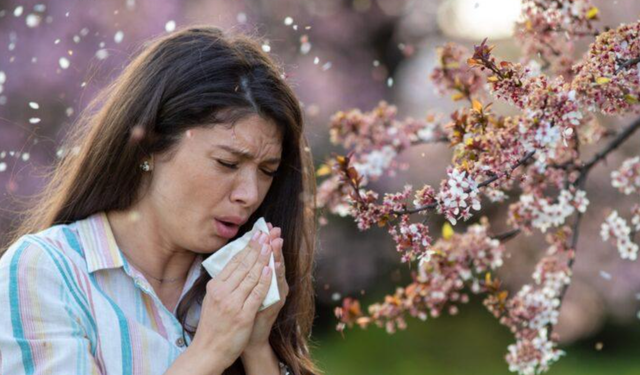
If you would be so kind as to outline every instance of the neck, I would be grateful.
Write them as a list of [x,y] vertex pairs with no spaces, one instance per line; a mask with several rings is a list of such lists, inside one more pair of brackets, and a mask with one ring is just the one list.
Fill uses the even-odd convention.
[[[161,233],[167,233],[161,229],[160,223],[155,216],[148,213],[139,208],[122,211],[108,211],[107,215],[110,226],[118,246],[136,268],[142,271],[152,285],[162,287],[173,288],[178,284],[183,285],[191,265],[196,257],[196,253],[175,246]],[[181,281],[162,283],[152,278],[169,280],[179,278]],[[136,213],[135,217],[132,213]]]

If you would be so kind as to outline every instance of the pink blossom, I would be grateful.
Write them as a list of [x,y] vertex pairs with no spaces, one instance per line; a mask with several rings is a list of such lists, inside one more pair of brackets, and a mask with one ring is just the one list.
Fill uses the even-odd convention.
[[575,65],[576,76],[572,85],[582,103],[591,111],[600,111],[605,114],[623,114],[629,112],[640,113],[640,100],[638,96],[640,92],[640,43],[640,21],[632,24],[622,24],[617,28],[599,34],[595,42],[591,45],[585,61]]
[[630,158],[624,161],[621,167],[611,173],[612,183],[613,187],[617,188],[626,195],[629,195],[633,193],[640,193],[640,156],[635,156],[637,157]]
[[455,225],[458,219],[462,218],[466,221],[471,215],[471,208],[477,211],[481,209],[478,191],[477,183],[469,177],[466,171],[459,171],[450,167],[447,169],[448,179],[443,181],[441,185],[441,189],[438,195],[438,212],[444,214],[445,218]]
[[639,248],[638,244],[632,242],[631,234],[632,232],[626,220],[619,216],[618,212],[614,210],[606,219],[602,224],[600,235],[605,242],[609,240],[616,245],[622,259],[636,260]]

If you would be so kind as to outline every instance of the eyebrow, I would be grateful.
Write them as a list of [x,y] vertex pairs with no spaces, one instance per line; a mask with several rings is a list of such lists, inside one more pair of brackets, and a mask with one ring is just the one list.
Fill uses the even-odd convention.
[[[255,156],[251,153],[247,151],[240,150],[226,145],[218,145],[216,146],[235,155],[236,156],[246,159],[255,159]],[[275,157],[274,158],[270,158],[264,161],[267,162],[265,163],[272,164],[279,163],[281,160],[281,158]]]

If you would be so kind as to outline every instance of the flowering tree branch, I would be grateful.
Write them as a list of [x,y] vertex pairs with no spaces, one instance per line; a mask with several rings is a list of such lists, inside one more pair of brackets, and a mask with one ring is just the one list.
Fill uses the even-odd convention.
[[[513,332],[516,342],[508,347],[506,358],[510,369],[523,375],[543,372],[562,355],[553,329],[572,276],[581,222],[589,204],[585,189],[588,172],[630,138],[640,125],[640,118],[618,132],[601,127],[593,114],[618,115],[640,112],[640,37],[640,21],[600,33],[592,26],[600,11],[587,0],[524,0],[524,20],[515,27],[526,57],[522,63],[496,60],[486,39],[471,52],[450,42],[438,49],[438,65],[430,75],[440,94],[468,103],[452,112],[447,120],[440,114],[430,114],[420,120],[396,118],[396,108],[383,102],[371,112],[363,113],[358,110],[337,113],[331,120],[331,141],[351,150],[347,156],[338,156],[321,166],[317,174],[330,176],[320,186],[317,205],[342,216],[351,215],[362,232],[375,225],[386,228],[393,239],[402,262],[420,261],[412,274],[412,283],[368,308],[368,315],[363,313],[357,300],[347,297],[336,311],[340,330],[355,323],[363,327],[373,324],[385,327],[389,333],[406,327],[405,313],[424,320],[446,311],[456,315],[459,303],[468,302],[468,292],[485,296],[483,303],[496,318]],[[438,189],[426,184],[415,191],[409,184],[399,193],[380,194],[367,188],[368,183],[386,174],[390,176],[405,167],[394,160],[399,153],[416,144],[448,142],[454,156]],[[548,247],[536,266],[532,282],[511,295],[494,274],[503,263],[504,243],[521,234],[530,235],[535,231],[544,232]],[[631,208],[630,223],[615,210],[602,224],[601,237],[616,244],[623,259],[637,259],[638,245],[633,241],[640,228],[640,204]],[[458,233],[453,228],[460,219],[466,221],[481,209],[481,195],[498,204],[517,188],[518,199],[509,205],[507,221],[513,229],[493,236],[486,216]],[[612,185],[625,194],[640,194],[640,155],[627,160],[612,175]],[[517,116],[501,116],[483,101],[488,93],[520,110]],[[597,35],[584,58],[577,63],[570,58],[574,39]],[[425,217],[429,211],[435,211],[446,219],[440,239],[434,240]],[[614,137],[586,163],[580,160],[581,145],[595,144],[607,137]],[[551,68],[552,77],[543,73],[532,57],[538,54]],[[411,222],[411,214],[425,215],[421,222]],[[567,38],[556,38],[560,30]]]

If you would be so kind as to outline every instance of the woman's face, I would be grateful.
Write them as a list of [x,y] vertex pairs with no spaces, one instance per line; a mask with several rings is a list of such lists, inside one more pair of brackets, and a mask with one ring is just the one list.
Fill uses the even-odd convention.
[[[251,115],[240,120],[232,127],[226,124],[216,125],[210,128],[198,127],[185,132],[173,157],[154,156],[151,185],[145,197],[160,231],[160,237],[167,241],[166,245],[199,253],[209,254],[224,246],[237,230],[261,204],[274,180],[270,175],[279,168],[282,149],[282,141],[276,124],[255,115]],[[242,220],[235,227],[223,225],[220,221]]]

